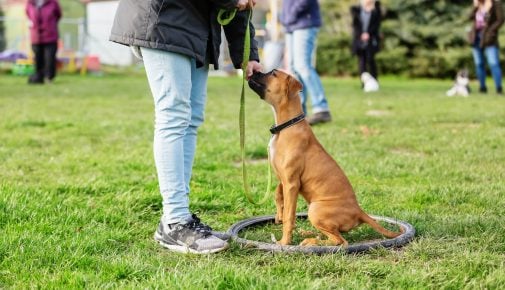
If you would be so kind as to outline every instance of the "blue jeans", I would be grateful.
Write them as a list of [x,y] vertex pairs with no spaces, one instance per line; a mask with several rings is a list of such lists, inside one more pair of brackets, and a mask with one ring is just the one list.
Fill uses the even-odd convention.
[[497,90],[502,89],[502,74],[500,66],[499,57],[499,51],[497,46],[490,46],[483,48],[477,46],[473,46],[472,51],[474,62],[476,67],[476,71],[477,77],[479,81],[481,90],[486,88],[486,71],[484,63],[484,55],[486,56],[487,62],[490,68],[493,79]]
[[163,212],[162,220],[168,224],[187,221],[192,217],[189,209],[189,186],[196,146],[197,132],[198,127],[203,123],[206,98],[208,71],[208,65],[197,69],[194,59],[180,54],[145,48],[141,48],[145,68],[148,80],[154,100],[155,112],[154,146],[154,155],[160,190],[162,196]]
[[325,112],[329,111],[328,105],[320,78],[312,64],[312,60],[314,52],[316,39],[319,28],[297,29],[291,33],[286,34],[286,44],[288,59],[289,70],[293,72],[303,85],[303,90],[300,95],[301,95],[303,110],[306,114],[306,91],[310,95],[312,104],[312,113]]

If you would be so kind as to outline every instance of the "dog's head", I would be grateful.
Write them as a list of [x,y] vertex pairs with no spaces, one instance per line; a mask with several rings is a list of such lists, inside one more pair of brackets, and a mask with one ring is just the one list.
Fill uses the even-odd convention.
[[371,74],[367,72],[363,72],[360,77],[363,84],[364,83],[365,83],[369,81],[373,78]]
[[250,88],[254,91],[265,101],[275,107],[279,106],[280,104],[289,102],[292,99],[300,100],[298,93],[302,90],[302,85],[296,78],[284,72],[275,69],[267,73],[256,72],[251,77],[248,82]]
[[469,76],[468,71],[467,69],[461,69],[463,70],[459,70],[457,73],[457,77],[466,78],[470,77]]
[[469,75],[467,70],[466,69],[458,71],[456,78],[456,83],[459,85],[463,86],[467,86],[469,83]]

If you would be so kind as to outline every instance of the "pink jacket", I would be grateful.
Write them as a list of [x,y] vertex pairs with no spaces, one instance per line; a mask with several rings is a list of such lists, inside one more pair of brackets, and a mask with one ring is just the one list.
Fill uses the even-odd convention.
[[62,15],[58,0],[45,0],[41,7],[37,9],[36,0],[27,0],[26,13],[31,23],[30,27],[31,41],[32,44],[43,44],[57,42],[58,38],[58,22]]

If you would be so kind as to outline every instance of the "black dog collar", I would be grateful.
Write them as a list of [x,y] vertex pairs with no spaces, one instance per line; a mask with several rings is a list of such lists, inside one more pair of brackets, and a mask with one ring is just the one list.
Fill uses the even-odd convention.
[[298,123],[304,119],[305,118],[305,114],[303,113],[288,121],[277,126],[273,125],[270,129],[270,132],[273,134],[277,134],[282,130],[293,125]]

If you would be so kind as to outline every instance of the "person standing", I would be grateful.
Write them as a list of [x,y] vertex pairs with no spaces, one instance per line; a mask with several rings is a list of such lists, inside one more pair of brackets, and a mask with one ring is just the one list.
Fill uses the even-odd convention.
[[28,0],[26,6],[26,14],[30,22],[29,23],[32,48],[34,54],[35,66],[35,73],[29,77],[28,83],[32,84],[42,84],[45,82],[52,82],[56,75],[56,59],[58,35],[58,23],[62,16],[61,9],[58,0]]
[[472,51],[477,77],[479,81],[479,91],[483,93],[487,93],[486,80],[486,72],[484,64],[484,55],[491,72],[497,93],[502,95],[502,74],[499,57],[498,32],[504,21],[504,16],[501,0],[474,0],[472,13],[470,18],[473,24],[469,36],[469,41],[472,46]]
[[304,88],[300,95],[301,95],[303,111],[307,113],[306,103],[307,93],[310,95],[312,104],[312,115],[307,118],[309,124],[313,125],[331,121],[331,116],[323,87],[319,76],[312,64],[315,50],[318,31],[322,24],[318,0],[283,0],[282,7],[281,22],[285,29],[286,52],[288,57],[288,65],[289,69],[302,83]]
[[[122,44],[131,46],[137,55],[142,57],[148,81],[154,100],[155,113],[154,144],[154,155],[163,207],[163,213],[154,237],[161,246],[177,252],[202,254],[222,251],[228,247],[228,243],[219,237],[189,209],[190,182],[197,140],[197,130],[204,120],[204,111],[206,99],[209,64],[213,64],[218,69],[219,48],[221,43],[221,27],[216,20],[219,9],[239,9],[231,22],[223,27],[229,45],[230,55],[235,68],[240,68],[244,51],[244,40],[248,18],[247,9],[252,9],[256,1],[238,0],[163,0],[148,1],[130,0],[120,0],[111,32],[110,40]],[[255,30],[251,23],[250,28],[251,43],[249,60],[246,70],[247,77],[262,69],[259,63],[257,43],[254,39]]]
[[351,9],[353,35],[352,50],[353,54],[357,55],[360,75],[366,72],[370,73],[376,80],[378,79],[377,66],[376,67],[375,55],[380,49],[380,33],[381,15],[380,2],[373,0],[361,0],[360,6],[352,6]]

